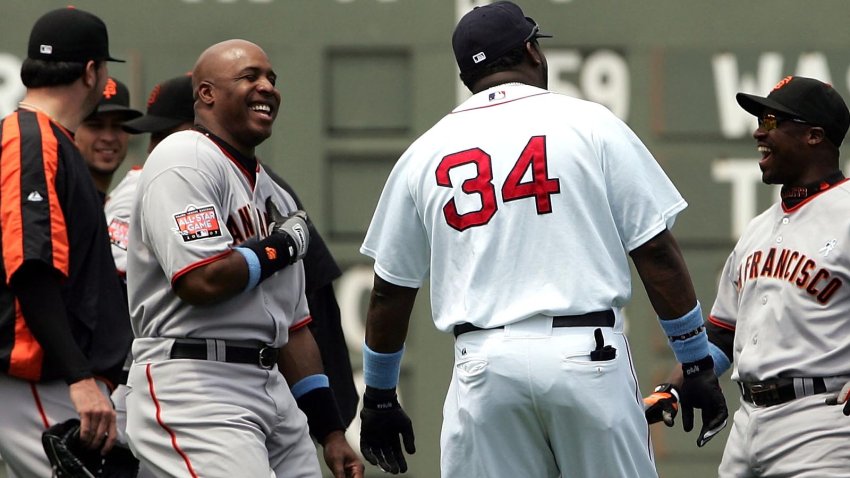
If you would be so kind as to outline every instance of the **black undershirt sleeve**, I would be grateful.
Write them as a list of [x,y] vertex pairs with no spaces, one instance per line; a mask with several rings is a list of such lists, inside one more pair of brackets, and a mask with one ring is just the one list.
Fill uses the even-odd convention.
[[706,322],[706,329],[709,341],[721,349],[731,362],[733,358],[733,350],[734,336],[735,332],[718,326],[711,322]]
[[60,278],[57,272],[45,264],[37,261],[27,261],[11,277],[10,288],[18,300],[27,326],[44,351],[51,365],[58,367],[57,374],[70,384],[93,376],[89,362],[73,338],[65,309],[60,287]]

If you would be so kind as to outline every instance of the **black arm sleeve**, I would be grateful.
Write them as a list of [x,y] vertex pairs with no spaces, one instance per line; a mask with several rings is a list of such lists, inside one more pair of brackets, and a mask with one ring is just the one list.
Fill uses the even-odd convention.
[[706,329],[709,341],[722,350],[731,363],[733,359],[733,345],[735,332],[718,326],[709,321],[706,324]]
[[74,339],[68,322],[60,287],[60,278],[56,272],[44,263],[31,261],[23,264],[11,278],[10,287],[19,302],[27,326],[44,351],[51,365],[59,368],[56,372],[69,384],[93,376],[91,366]]

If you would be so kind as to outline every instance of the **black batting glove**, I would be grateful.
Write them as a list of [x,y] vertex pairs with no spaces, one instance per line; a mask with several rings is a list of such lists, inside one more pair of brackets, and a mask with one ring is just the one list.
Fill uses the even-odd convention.
[[652,394],[643,398],[645,416],[648,424],[652,424],[663,421],[666,426],[673,427],[675,418],[678,412],[679,404],[679,393],[677,388],[673,385],[669,383],[664,383],[657,386]]
[[393,474],[403,473],[407,472],[407,463],[401,449],[399,435],[401,435],[405,451],[409,454],[415,453],[414,436],[411,420],[401,407],[397,399],[396,389],[379,389],[367,386],[363,398],[363,407],[360,413],[361,425],[361,437],[360,444],[361,452],[368,462],[379,467],[383,471]]
[[306,254],[309,243],[309,233],[306,212],[299,210],[288,216],[283,216],[278,209],[270,197],[266,201],[266,210],[270,220],[269,228],[271,234],[282,234],[285,241],[286,246],[285,250],[287,254],[286,260],[290,264],[294,263],[303,258]]
[[728,412],[725,399],[714,371],[714,364],[711,355],[694,362],[683,363],[684,380],[681,391],[681,400],[683,427],[686,432],[690,432],[693,428],[694,418],[694,408],[700,408],[703,426],[697,440],[698,448],[703,446],[726,426],[728,417]]
[[827,405],[844,405],[843,410],[843,414],[846,416],[850,416],[850,382],[847,382],[838,393],[830,396],[825,401]]

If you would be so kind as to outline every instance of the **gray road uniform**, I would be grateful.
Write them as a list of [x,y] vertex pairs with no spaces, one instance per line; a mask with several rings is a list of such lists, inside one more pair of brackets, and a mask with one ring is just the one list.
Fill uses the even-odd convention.
[[270,179],[261,165],[251,163],[217,138],[194,130],[172,134],[153,150],[143,170],[131,219],[128,255],[128,291],[135,339],[127,400],[129,442],[139,457],[159,475],[233,477],[238,476],[319,477],[320,473],[315,448],[309,437],[306,418],[298,408],[281,373],[266,351],[287,344],[289,330],[306,325],[310,320],[304,289],[304,269],[300,262],[281,270],[252,289],[212,306],[193,306],[181,300],[171,287],[184,273],[234,252],[230,248],[252,238],[268,236],[265,202],[270,196],[283,214],[296,210],[294,199]]
[[770,476],[821,477],[850,476],[850,423],[839,408],[823,404],[828,393],[840,390],[850,377],[850,209],[850,183],[839,178],[839,182],[791,208],[779,202],[753,220],[749,225],[726,262],[709,320],[715,326],[734,332],[732,379],[740,385],[742,397],[719,469],[720,477]]

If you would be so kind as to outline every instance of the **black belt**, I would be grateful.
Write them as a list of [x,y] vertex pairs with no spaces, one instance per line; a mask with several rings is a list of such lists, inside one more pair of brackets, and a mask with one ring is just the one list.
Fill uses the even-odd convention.
[[803,381],[802,392],[799,396],[796,389],[794,378],[782,378],[760,382],[738,382],[739,388],[744,400],[758,407],[767,407],[785,403],[789,401],[807,396],[823,393],[827,391],[824,380],[821,378],[817,377],[809,379],[796,379]]
[[257,365],[265,369],[271,369],[277,363],[278,355],[278,349],[270,346],[253,347],[230,345],[226,345],[224,349],[224,356],[222,359],[208,356],[208,350],[206,342],[186,341],[177,339],[174,343],[171,349],[170,358],[177,359],[216,360],[231,363],[250,364]]
[[[600,311],[577,315],[559,316],[553,316],[552,328],[561,327],[613,327],[615,323],[615,316],[613,311],[609,309],[605,311]],[[504,326],[493,327],[488,329],[478,327],[470,323],[463,323],[454,326],[453,331],[455,337],[465,333],[474,331],[503,329]]]

